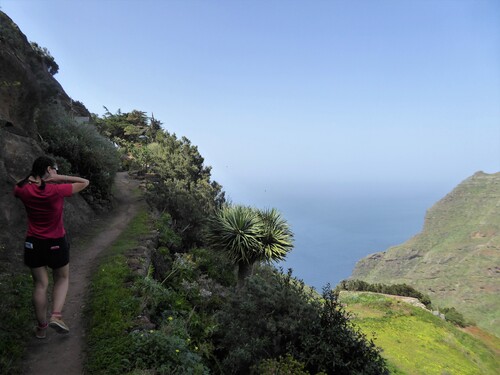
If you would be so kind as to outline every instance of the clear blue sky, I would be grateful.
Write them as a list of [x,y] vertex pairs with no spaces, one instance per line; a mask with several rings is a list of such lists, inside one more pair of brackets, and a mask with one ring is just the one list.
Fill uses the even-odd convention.
[[213,176],[237,203],[250,204],[254,191],[273,191],[275,195],[290,189],[304,189],[312,194],[326,190],[339,192],[364,186],[434,188],[443,194],[480,169],[489,173],[500,171],[500,0],[293,1],[220,1],[88,0],[84,1],[48,0],[0,0],[1,10],[8,14],[29,39],[48,49],[61,67],[56,77],[73,99],[82,101],[92,113],[103,114],[105,105],[111,112],[141,109],[161,120],[167,130],[190,139],[213,168]]

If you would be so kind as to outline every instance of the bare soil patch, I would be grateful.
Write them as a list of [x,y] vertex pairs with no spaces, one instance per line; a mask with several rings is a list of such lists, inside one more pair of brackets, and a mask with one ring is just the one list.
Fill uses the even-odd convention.
[[465,333],[466,332],[482,341],[484,343],[498,355],[500,355],[500,338],[492,334],[485,331],[478,327],[474,326],[470,326],[462,329]]

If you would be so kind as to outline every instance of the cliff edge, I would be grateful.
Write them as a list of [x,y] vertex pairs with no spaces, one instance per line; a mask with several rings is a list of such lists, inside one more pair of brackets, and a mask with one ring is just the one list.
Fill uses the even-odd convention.
[[389,248],[387,251],[373,254],[361,259],[356,265],[351,278],[363,280],[372,283],[406,283],[425,293],[429,294],[434,304],[444,307],[454,307],[482,328],[500,337],[500,256],[500,173],[490,174],[478,172],[461,183],[451,192],[429,209],[426,215],[422,232],[400,245]]

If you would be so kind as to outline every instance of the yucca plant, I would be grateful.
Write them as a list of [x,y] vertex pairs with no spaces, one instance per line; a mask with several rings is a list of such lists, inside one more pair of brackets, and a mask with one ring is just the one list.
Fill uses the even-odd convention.
[[260,239],[262,246],[262,260],[271,261],[279,261],[284,259],[289,251],[293,248],[293,234],[287,222],[276,209],[272,208],[257,212],[262,224],[262,231]]
[[238,281],[241,286],[247,276],[251,274],[255,263],[259,261],[275,261],[284,259],[286,255],[293,247],[292,241],[293,235],[287,223],[282,217],[277,210],[273,209],[261,211],[249,207],[238,205],[227,205],[220,209],[211,219],[208,240],[214,249],[226,252],[228,256],[238,267]]

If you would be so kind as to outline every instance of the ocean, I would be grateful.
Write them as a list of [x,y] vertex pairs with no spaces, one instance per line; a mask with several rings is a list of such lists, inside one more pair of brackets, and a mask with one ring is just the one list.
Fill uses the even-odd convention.
[[279,210],[290,225],[294,236],[294,247],[285,260],[275,265],[286,270],[290,267],[293,271],[293,275],[319,291],[329,283],[332,287],[350,276],[357,261],[372,253],[386,250],[392,246],[400,244],[422,231],[426,211],[446,194],[442,191],[424,189],[406,190],[369,188],[330,192],[297,189],[293,192],[282,190],[255,192],[244,195],[247,200],[244,204],[259,208],[268,208],[273,207]]

